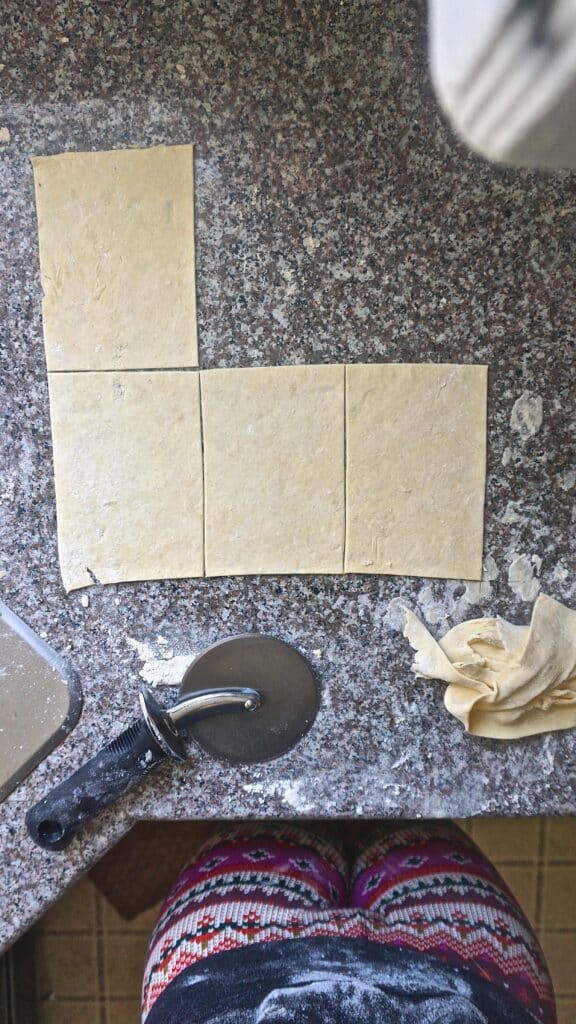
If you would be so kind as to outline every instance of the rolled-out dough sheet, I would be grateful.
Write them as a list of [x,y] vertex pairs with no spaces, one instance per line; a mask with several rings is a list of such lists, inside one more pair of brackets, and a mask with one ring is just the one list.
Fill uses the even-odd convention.
[[201,376],[205,470],[205,555],[207,576],[270,573],[342,573],[345,521],[344,502],[344,366],[300,366],[202,371]]
[[203,572],[203,481],[198,373],[182,371],[49,374],[49,380],[57,508],[59,556],[64,587],[69,591],[93,583],[93,576],[101,583],[201,576]]
[[487,366],[432,364],[377,364],[346,367],[347,395],[347,526],[345,571],[446,578],[481,579],[482,567],[483,525],[486,461]]
[[53,371],[188,367],[198,365],[194,260],[193,148],[189,145],[135,150],[64,154],[33,159],[37,207],[43,303],[43,324],[48,370]]

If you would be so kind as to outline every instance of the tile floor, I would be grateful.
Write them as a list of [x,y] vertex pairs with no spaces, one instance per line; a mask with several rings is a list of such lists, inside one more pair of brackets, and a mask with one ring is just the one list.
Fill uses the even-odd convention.
[[[38,1024],[137,1024],[139,1017],[139,993],[143,960],[156,911],[151,909],[130,922],[122,919],[88,879],[82,879],[58,902],[32,930],[31,939],[35,962],[38,997]],[[559,1012],[559,1024],[576,1024],[576,818],[560,819],[487,819],[461,823],[497,865],[535,927],[546,953],[555,983]]]

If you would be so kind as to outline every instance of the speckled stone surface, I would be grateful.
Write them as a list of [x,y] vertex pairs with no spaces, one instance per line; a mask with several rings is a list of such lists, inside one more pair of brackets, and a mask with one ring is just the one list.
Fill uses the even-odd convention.
[[[412,679],[410,652],[398,629],[400,600],[407,602],[438,633],[467,617],[495,613],[526,623],[538,589],[576,605],[574,384],[576,191],[574,177],[494,168],[467,153],[442,120],[428,80],[425,50],[425,9],[422,2],[196,2],[54,3],[7,0],[3,7],[0,49],[0,162],[2,210],[0,304],[1,356],[0,588],[5,601],[72,663],[81,675],[85,705],[74,734],[1,806],[0,936],[8,944],[139,817],[448,816],[576,812],[576,735],[551,734],[509,745],[470,738],[442,708],[442,685]],[[340,361],[479,361],[490,365],[489,444],[484,584],[367,577],[234,578],[91,588],[87,608],[78,593],[66,596],[59,578],[47,387],[40,317],[41,296],[30,156],[38,153],[187,142],[196,144],[197,274],[201,362],[204,367]],[[27,807],[131,720],[141,674],[155,680],[177,674],[183,663],[171,661],[228,634],[252,629],[285,638],[309,657],[324,690],[317,726],[293,753],[259,768],[227,768],[193,752],[186,767],[169,767],[94,825],[65,855],[34,849],[22,825]]]

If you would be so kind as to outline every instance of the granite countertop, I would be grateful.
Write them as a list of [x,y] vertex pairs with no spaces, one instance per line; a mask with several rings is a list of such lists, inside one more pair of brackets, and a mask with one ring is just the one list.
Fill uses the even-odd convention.
[[[525,624],[539,589],[576,606],[574,487],[575,183],[570,174],[539,174],[490,166],[465,150],[442,120],[427,74],[424,3],[271,0],[267,3],[127,1],[121,5],[5,0],[0,51],[0,172],[4,216],[0,244],[1,399],[0,587],[4,601],[74,666],[82,682],[85,709],[74,732],[1,806],[0,938],[8,944],[138,818],[527,815],[576,813],[576,735],[561,732],[510,744],[471,739],[442,708],[442,685],[413,680],[410,651],[399,630],[401,601],[413,608],[436,634],[467,617],[498,613]],[[189,142],[196,144],[197,276],[201,363],[205,367],[340,361],[443,361],[488,363],[491,370],[484,583],[365,576],[228,578],[99,587],[65,596],[59,574],[31,156],[38,153]],[[66,854],[50,854],[32,846],[23,827],[25,809],[133,718],[139,682],[176,682],[186,657],[225,635],[254,630],[284,638],[309,657],[324,690],[317,726],[292,753],[260,767],[230,769],[195,752],[185,766],[169,766],[96,823]]]

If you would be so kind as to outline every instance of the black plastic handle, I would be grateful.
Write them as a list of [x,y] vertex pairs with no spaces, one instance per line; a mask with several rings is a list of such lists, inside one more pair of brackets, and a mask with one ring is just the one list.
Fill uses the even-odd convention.
[[26,816],[26,823],[32,839],[44,849],[61,850],[67,847],[80,829],[90,820],[110,805],[167,758],[167,754],[156,744],[144,722],[136,722],[101,750],[74,773],[53,789],[41,800],[29,810]]

